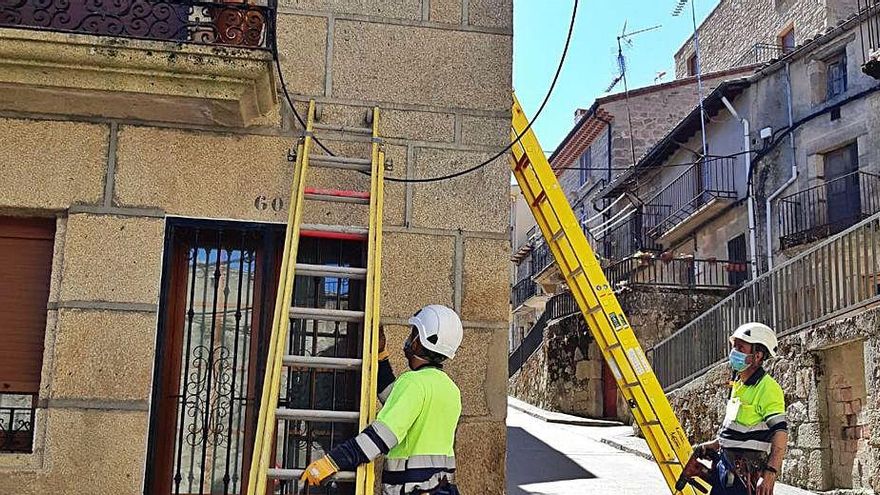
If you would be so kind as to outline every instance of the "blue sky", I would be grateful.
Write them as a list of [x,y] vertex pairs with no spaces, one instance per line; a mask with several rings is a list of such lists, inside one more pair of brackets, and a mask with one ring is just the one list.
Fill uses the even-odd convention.
[[[633,37],[633,47],[624,49],[628,60],[628,78],[631,89],[653,84],[658,72],[667,71],[662,81],[674,80],[674,54],[694,30],[689,8],[680,18],[670,15],[678,0],[580,0],[574,34],[566,63],[550,102],[534,128],[545,150],[552,151],[572,128],[574,109],[589,107],[597,97],[601,97],[618,72],[616,63],[617,47],[616,38],[626,21],[628,32],[661,24],[662,28]],[[514,0],[514,87],[527,115],[534,115],[550,84],[563,47],[573,4],[573,0]],[[712,10],[719,0],[692,0],[696,2],[698,24]],[[623,91],[621,85],[615,91]]]

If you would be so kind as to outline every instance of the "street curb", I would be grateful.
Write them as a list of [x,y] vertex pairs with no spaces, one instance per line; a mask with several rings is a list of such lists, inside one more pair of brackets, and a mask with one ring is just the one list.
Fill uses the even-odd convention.
[[558,424],[578,426],[601,427],[623,426],[623,423],[609,421],[584,418],[558,413],[548,412],[536,407],[513,398],[508,397],[508,406],[514,409],[551,424]]
[[605,444],[622,451],[631,454],[638,456],[653,462],[655,460],[651,454],[632,447],[627,446],[613,438],[605,438],[601,438],[600,441]]

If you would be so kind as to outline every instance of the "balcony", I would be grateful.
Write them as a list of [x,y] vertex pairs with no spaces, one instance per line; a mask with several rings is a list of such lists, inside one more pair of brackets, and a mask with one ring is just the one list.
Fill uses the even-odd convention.
[[18,394],[0,393],[0,453],[32,453],[36,408],[35,410],[36,394]]
[[624,259],[640,251],[662,252],[662,247],[647,235],[647,230],[645,226],[644,212],[640,209],[616,225],[612,226],[602,234],[597,244],[600,248],[605,258],[614,261]]
[[880,175],[859,171],[838,178],[782,198],[778,202],[780,241],[781,250],[823,239],[842,231],[868,217],[880,211]]
[[672,181],[643,207],[644,220],[648,229],[647,234],[657,243],[668,246],[687,236],[704,222],[712,218],[734,202],[738,196],[736,184],[736,157],[721,157],[702,161],[693,166]]
[[549,298],[531,278],[524,278],[517,283],[511,290],[511,305],[516,312],[522,308],[529,308],[537,310],[542,310],[548,298]]
[[0,78],[0,106],[5,110],[58,114],[96,115],[106,117],[209,125],[246,126],[265,118],[275,108],[277,101],[270,48],[274,42],[274,11],[268,5],[230,0],[226,3],[178,0],[5,0],[0,3]]
[[688,256],[676,258],[669,256],[656,256],[649,253],[624,259],[604,268],[610,284],[615,287],[654,287],[688,289],[734,289],[744,284],[749,278],[749,262],[708,259],[699,259]]
[[793,51],[793,47],[788,47],[776,44],[758,43],[745,50],[742,56],[734,66],[745,66],[757,64],[761,64],[776,60]]
[[580,310],[575,299],[570,291],[565,291],[552,297],[547,303],[546,308],[546,313],[548,316],[548,321],[557,321],[580,313]]
[[880,0],[858,0],[858,6],[860,14],[866,22],[860,26],[863,39],[863,65],[862,69],[864,73],[876,79],[880,79]]

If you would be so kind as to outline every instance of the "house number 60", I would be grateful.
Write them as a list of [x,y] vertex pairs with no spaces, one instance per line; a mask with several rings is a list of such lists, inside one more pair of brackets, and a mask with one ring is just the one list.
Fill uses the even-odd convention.
[[283,210],[284,206],[284,200],[280,197],[268,198],[263,195],[255,197],[254,206],[258,211],[265,211],[271,208],[275,212],[279,212]]

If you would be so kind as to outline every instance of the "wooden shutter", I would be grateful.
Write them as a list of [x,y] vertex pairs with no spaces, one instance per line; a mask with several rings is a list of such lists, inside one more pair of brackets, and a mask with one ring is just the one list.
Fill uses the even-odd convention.
[[42,363],[55,228],[55,219],[25,219],[0,217],[0,393],[37,393],[39,389]]

